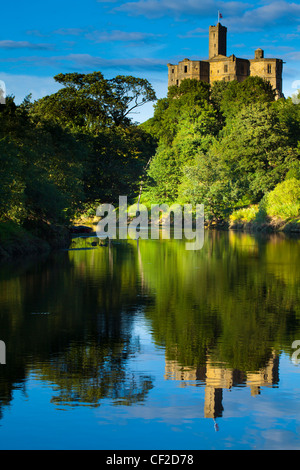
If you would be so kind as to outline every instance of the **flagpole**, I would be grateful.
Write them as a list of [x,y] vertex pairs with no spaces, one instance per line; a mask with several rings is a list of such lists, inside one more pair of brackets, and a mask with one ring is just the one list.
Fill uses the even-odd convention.
[[219,10],[218,13],[218,19],[217,23],[219,23]]

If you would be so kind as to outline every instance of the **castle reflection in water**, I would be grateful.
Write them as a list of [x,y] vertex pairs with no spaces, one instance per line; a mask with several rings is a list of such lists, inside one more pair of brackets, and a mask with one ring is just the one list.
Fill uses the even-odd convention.
[[278,384],[279,380],[279,355],[273,352],[265,367],[255,372],[244,372],[234,369],[225,368],[219,365],[214,365],[209,357],[205,366],[196,368],[189,368],[182,366],[175,360],[170,360],[166,359],[165,366],[165,373],[164,378],[167,380],[174,380],[181,381],[180,386],[205,386],[204,418],[218,418],[223,416],[223,389],[229,390],[233,387],[242,385],[250,388],[251,395],[255,396],[259,394],[262,387],[272,387]]

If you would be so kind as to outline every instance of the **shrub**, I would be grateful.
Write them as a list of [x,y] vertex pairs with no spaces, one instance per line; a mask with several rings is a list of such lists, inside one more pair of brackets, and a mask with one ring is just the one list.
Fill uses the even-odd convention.
[[287,219],[294,218],[298,216],[300,211],[300,181],[295,178],[289,178],[284,181],[276,186],[274,190],[265,195],[263,202],[262,200],[259,206],[263,206],[267,216],[271,217],[275,217],[283,219]]
[[252,206],[244,208],[239,209],[233,212],[230,216],[230,221],[233,222],[250,222],[254,220],[256,218],[258,210],[258,205],[252,205]]

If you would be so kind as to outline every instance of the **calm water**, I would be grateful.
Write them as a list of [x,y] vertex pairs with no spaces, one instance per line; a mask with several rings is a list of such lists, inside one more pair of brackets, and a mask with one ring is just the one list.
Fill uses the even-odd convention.
[[300,240],[277,235],[259,237],[246,234],[206,232],[204,247],[199,251],[185,251],[185,240],[123,241],[104,247],[90,245],[98,239],[80,238],[74,240],[70,250],[61,251],[43,259],[22,261],[0,266],[0,339],[6,343],[6,365],[0,365],[0,449],[300,449],[300,366],[293,357],[292,341],[300,340]]

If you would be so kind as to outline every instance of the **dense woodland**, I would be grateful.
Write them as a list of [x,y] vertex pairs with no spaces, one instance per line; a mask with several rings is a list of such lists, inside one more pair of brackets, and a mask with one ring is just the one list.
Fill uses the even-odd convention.
[[[166,98],[156,100],[155,92],[147,80],[126,76],[118,76],[108,81],[99,71],[89,74],[60,74],[53,78],[62,86],[57,93],[31,103],[30,95],[18,106],[12,97],[8,97],[5,104],[0,105],[0,236],[4,225],[14,224],[38,235],[43,235],[42,227],[70,225],[78,214],[95,210],[100,201],[117,204],[119,195],[127,195],[130,202],[136,200],[143,179],[142,202],[147,205],[154,203],[204,203],[207,221],[244,218],[250,220],[259,216],[289,218],[299,216],[300,203],[300,105],[290,98],[276,100],[271,85],[258,77],[249,77],[243,82],[216,82],[212,85],[194,80],[184,80],[179,87],[170,87]],[[155,101],[153,117],[141,125],[136,124],[133,119],[138,108],[148,101]]]
[[[248,218],[259,212],[260,216],[268,215],[270,207],[275,199],[278,206],[275,213],[269,215],[281,217],[298,216],[300,205],[299,159],[300,155],[300,105],[295,103],[291,98],[276,100],[274,91],[269,83],[258,77],[249,77],[243,82],[215,82],[211,87],[205,83],[194,80],[184,80],[179,87],[170,87],[166,98],[158,101],[155,106],[154,117],[141,126],[157,139],[158,147],[149,169],[147,186],[144,201],[158,202],[203,203],[207,220],[227,219],[241,209]],[[293,206],[293,211],[289,214],[285,205]],[[276,188],[277,194],[275,198],[272,192]],[[284,187],[278,186],[286,180]],[[280,199],[284,207],[280,207]]]
[[146,102],[156,100],[155,93],[147,80],[126,76],[119,76],[107,81],[100,72],[85,75],[77,73],[56,75],[55,80],[63,86],[58,92],[32,103],[30,97],[26,97],[21,105],[17,106],[12,97],[7,97],[5,105],[0,105],[0,234],[16,226],[42,238],[47,237],[49,227],[68,226],[76,215],[92,207],[94,211],[100,201],[116,203],[120,194],[124,194],[133,200],[138,191],[140,179],[144,166],[155,151],[155,141],[152,136],[130,120],[128,116]]

